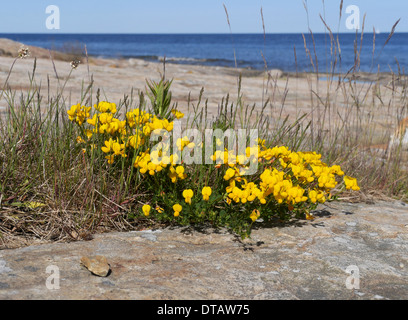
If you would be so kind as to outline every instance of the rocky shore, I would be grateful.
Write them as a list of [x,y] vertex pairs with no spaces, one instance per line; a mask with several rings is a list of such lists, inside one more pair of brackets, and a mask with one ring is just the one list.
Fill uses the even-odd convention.
[[[408,298],[408,204],[396,201],[366,204],[330,203],[320,206],[314,213],[316,220],[269,225],[260,223],[253,232],[251,239],[242,241],[224,230],[196,230],[189,228],[160,229],[95,235],[93,240],[68,243],[53,243],[0,251],[0,299],[123,299],[172,300],[187,299],[292,300],[300,299],[333,300],[404,300]],[[96,255],[104,256],[111,269],[107,276],[96,276],[81,264],[81,258]]]

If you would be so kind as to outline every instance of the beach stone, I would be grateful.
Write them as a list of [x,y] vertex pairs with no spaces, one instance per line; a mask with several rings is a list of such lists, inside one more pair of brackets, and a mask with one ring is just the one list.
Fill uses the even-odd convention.
[[110,268],[106,258],[107,257],[98,255],[94,257],[89,257],[85,256],[81,258],[81,264],[85,266],[88,270],[94,274],[102,277],[106,277],[108,274],[110,270]]
[[[244,241],[225,230],[185,227],[178,227],[150,230],[96,234],[92,240],[67,243],[50,243],[0,251],[0,299],[233,299],[354,299],[361,300],[394,299],[404,300],[408,298],[408,233],[408,207],[400,202],[352,203],[333,202],[320,205],[314,213],[315,220],[296,220],[286,223],[256,223],[251,238]],[[79,263],[81,257],[92,257],[96,255],[104,256],[109,262],[111,272],[107,278],[94,276]],[[349,268],[358,268],[359,287],[348,288]],[[59,286],[55,289],[46,286],[51,277],[59,276]],[[50,265],[59,273],[48,273]]]

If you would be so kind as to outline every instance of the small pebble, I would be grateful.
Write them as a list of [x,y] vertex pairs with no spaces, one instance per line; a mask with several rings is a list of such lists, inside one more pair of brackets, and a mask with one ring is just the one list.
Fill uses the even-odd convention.
[[110,269],[110,267],[107,260],[105,256],[96,255],[96,256],[89,257],[85,256],[81,258],[81,264],[85,266],[92,274],[99,276],[104,277],[108,276]]

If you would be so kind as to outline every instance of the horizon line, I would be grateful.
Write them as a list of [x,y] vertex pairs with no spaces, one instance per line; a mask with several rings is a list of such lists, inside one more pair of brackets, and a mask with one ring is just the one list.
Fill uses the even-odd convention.
[[[58,32],[0,32],[0,34],[5,35],[29,34],[30,35],[229,35],[233,34],[240,35],[244,34],[247,35],[267,35],[290,34],[310,34],[310,31],[304,32],[269,32],[265,33],[261,32],[139,32],[135,33],[125,32],[80,32],[82,33],[74,32]],[[357,31],[336,32],[332,32],[332,34],[361,34],[361,31],[357,30]],[[325,32],[313,32],[313,34],[331,34],[327,31]],[[395,31],[394,34],[408,33],[408,31]],[[377,34],[388,34],[392,31],[388,31],[386,32],[375,33]],[[365,32],[364,30],[364,34],[374,34],[374,32]]]

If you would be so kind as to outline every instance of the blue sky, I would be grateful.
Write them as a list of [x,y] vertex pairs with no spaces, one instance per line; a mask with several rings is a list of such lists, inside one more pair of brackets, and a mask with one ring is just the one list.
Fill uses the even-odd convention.
[[[308,32],[307,16],[302,0],[171,0],[157,0],[153,1],[139,0],[128,1],[122,0],[111,1],[103,0],[20,0],[16,1],[2,1],[1,8],[0,33],[228,33],[229,29],[223,4],[227,7],[233,33],[263,33],[260,10],[262,6],[266,33],[287,33]],[[308,5],[310,27],[314,33],[324,32],[324,27],[318,15],[325,16],[327,22],[334,32],[351,32],[346,27],[346,20],[348,16],[345,11],[347,6],[352,5],[358,6],[361,18],[366,14],[365,31],[370,33],[374,28],[382,32],[389,32],[396,21],[401,18],[396,32],[408,32],[408,0],[344,0],[343,16],[339,27],[339,12],[340,0],[324,0],[325,10],[323,10],[323,0],[304,0]],[[47,30],[45,22],[48,16],[45,11],[48,5],[57,5],[60,11],[60,30]]]

